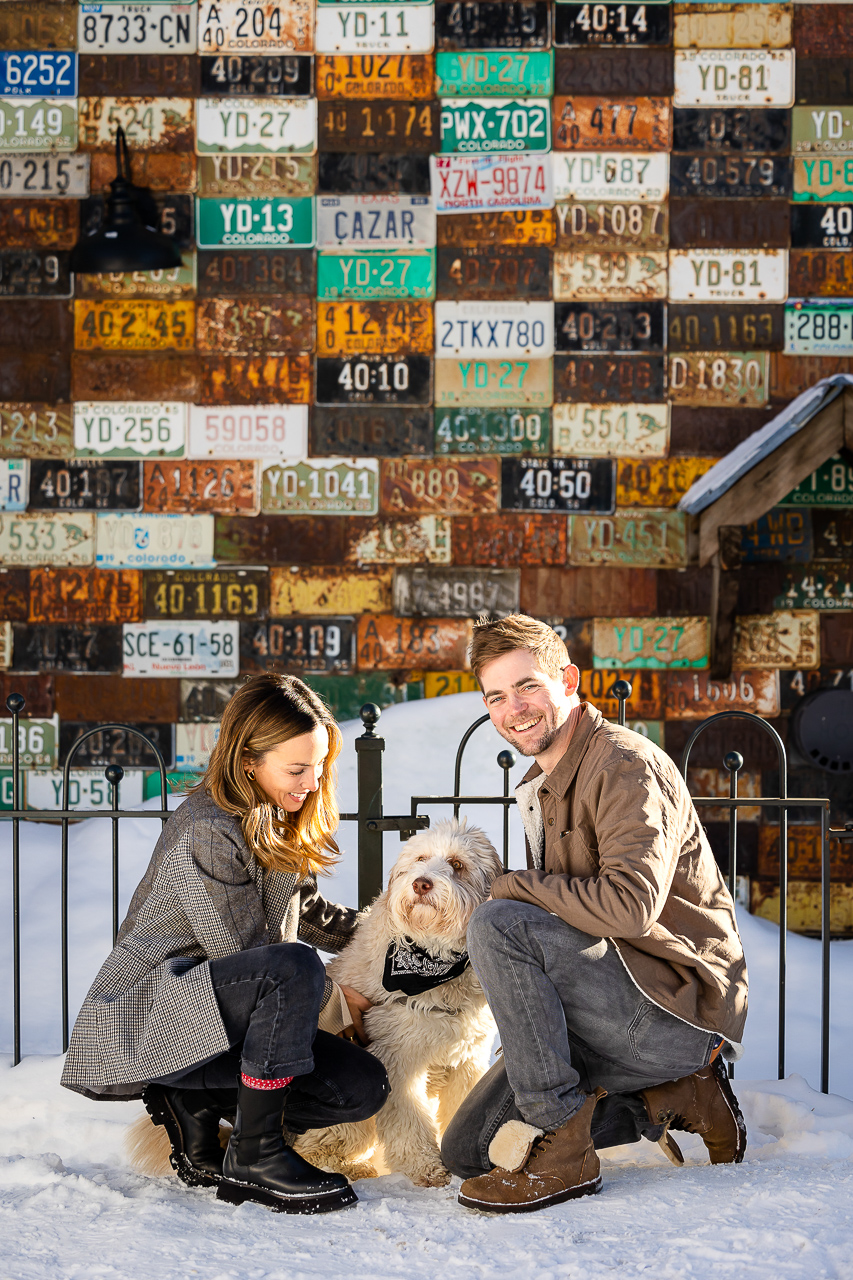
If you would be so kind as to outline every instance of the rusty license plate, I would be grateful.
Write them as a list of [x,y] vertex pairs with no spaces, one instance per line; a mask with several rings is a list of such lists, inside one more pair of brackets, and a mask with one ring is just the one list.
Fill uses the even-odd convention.
[[102,300],[76,300],[74,308],[76,349],[138,350],[192,349],[194,344],[195,302],[187,300],[141,301],[127,299],[122,301]]
[[551,410],[466,408],[452,409],[439,409],[435,410],[435,434],[434,451],[437,455],[446,454],[460,455],[483,454],[509,455],[520,454],[547,454],[551,452]]
[[317,191],[326,194],[430,194],[430,161],[426,154],[414,153],[324,152],[319,153]]
[[499,360],[447,359],[435,361],[435,406],[453,405],[519,407],[535,406],[546,407],[553,403],[553,358],[522,360]]
[[319,55],[315,58],[315,85],[318,98],[385,99],[428,99],[435,96],[433,57],[428,55],[374,54],[350,54],[345,56]]
[[623,617],[618,619],[595,618],[593,624],[593,666],[598,669],[626,669],[707,668],[709,661],[709,625],[707,617],[676,617],[654,618]]
[[782,350],[784,345],[784,305],[755,306],[745,305],[719,306],[669,303],[667,310],[667,340],[670,351]]
[[352,406],[330,407],[317,406],[312,410],[310,434],[310,454],[316,457],[330,456],[339,457],[346,452],[355,456],[392,457],[431,453],[431,414],[428,408],[419,409],[376,406]]
[[192,679],[182,679],[180,683],[178,719],[183,722],[218,722],[227,703],[240,686],[241,681]]
[[163,54],[131,52],[120,55],[81,52],[79,59],[79,93],[86,96],[104,95],[169,97],[178,96],[195,97],[199,91],[197,58],[188,53],[167,53]]
[[46,672],[50,673],[71,672],[84,674],[111,673],[121,671],[121,625],[82,625],[66,624],[24,625],[16,624],[14,628],[14,655],[11,669],[26,672]]
[[501,458],[501,510],[588,512],[610,513],[614,509],[615,467],[613,462],[605,459],[543,458]]
[[379,463],[375,459],[339,457],[276,463],[265,466],[262,476],[262,510],[266,513],[281,513],[326,515],[349,514],[378,515]]
[[74,451],[72,405],[56,405],[20,402],[0,404],[0,456],[37,458],[42,457],[61,458],[66,457]]
[[673,150],[677,152],[711,152],[788,153],[790,146],[790,113],[787,109],[750,107],[718,107],[693,109],[675,108],[673,115]]
[[[53,251],[74,248],[79,232],[79,206],[76,200],[0,199],[0,240],[5,248],[19,247],[27,249],[44,248]],[[2,161],[0,161],[0,174],[2,174]]]
[[348,404],[430,404],[432,397],[432,360],[429,356],[415,355],[383,356],[379,355],[365,355],[358,357],[318,357],[316,363],[316,403],[323,405]]
[[451,559],[451,523],[450,518],[430,515],[393,520],[381,519],[351,522],[347,531],[346,561],[361,564],[449,564]]
[[768,718],[780,715],[780,697],[779,674],[777,670],[734,670],[726,680],[712,680],[710,676],[677,672],[668,672],[666,691],[666,719],[701,719],[725,710],[749,711]]
[[480,685],[473,673],[469,672],[448,672],[424,672],[423,686],[425,698],[441,697],[459,693],[480,691]]
[[540,0],[482,0],[468,0],[461,4],[453,0],[437,0],[435,7],[436,49],[445,51],[490,48],[499,49],[545,49],[550,46],[551,24],[550,6]]
[[53,569],[41,567],[31,570],[29,577],[29,622],[34,623],[114,623],[137,621],[142,617],[142,575],[139,570]]
[[358,620],[356,653],[358,667],[362,670],[428,670],[469,669],[467,651],[473,630],[473,623],[468,619],[432,619],[424,621],[399,618],[388,615],[365,615]]
[[241,627],[240,644],[241,670],[253,672],[273,671],[324,672],[348,673],[355,669],[355,649],[356,627],[353,617],[289,617],[261,622],[244,623]]
[[663,351],[665,344],[665,308],[663,302],[558,302],[555,307],[555,338],[557,351]]
[[[167,153],[143,151],[134,153],[133,166],[133,177],[136,185],[150,188],[155,193],[188,193],[195,190],[197,178],[196,156],[191,152]],[[82,158],[91,161],[91,191],[104,193],[115,175],[115,158],[114,149],[94,152]]]
[[427,355],[432,353],[434,341],[432,306],[426,302],[394,301],[360,302],[354,300],[340,303],[319,303],[317,313],[317,350],[319,354],[341,356],[361,353],[370,354],[391,354],[399,352]]
[[672,125],[671,103],[668,98],[637,97],[624,99],[592,96],[560,96],[553,99],[553,122],[554,146],[555,150],[622,149],[638,152],[669,149],[671,145]]
[[86,512],[69,514],[48,513],[37,515],[0,513],[0,560],[7,566],[53,565],[62,566],[90,566],[94,558],[94,514]]
[[364,101],[334,98],[320,100],[318,119],[318,136],[320,149],[336,152],[380,152],[404,150],[428,152],[440,149],[439,106],[436,101],[412,100]]
[[676,48],[730,48],[759,49],[763,47],[785,48],[791,45],[793,15],[789,5],[777,3],[747,4],[702,3],[701,7],[677,2],[674,6],[674,44]]
[[313,49],[313,29],[314,7],[309,0],[217,0],[216,4],[202,5],[199,17],[198,47],[201,54],[252,53],[311,53]]
[[815,613],[804,611],[779,611],[769,615],[742,615],[736,618],[732,661],[735,666],[750,668],[761,667],[788,669],[806,669],[818,667],[820,663],[820,619]]
[[148,570],[144,575],[144,618],[151,619],[203,620],[207,618],[234,618],[239,619],[262,618],[266,616],[269,603],[269,583],[266,569],[220,569],[202,570]]
[[77,17],[76,6],[67,4],[67,0],[40,0],[39,4],[34,5],[28,0],[11,0],[0,7],[0,47],[11,50],[40,49],[75,49],[77,44]]
[[123,128],[129,146],[134,150],[147,150],[172,153],[192,150],[194,143],[194,100],[188,98],[116,97],[79,97],[79,119],[80,149],[86,151],[107,148],[114,144],[117,127]]
[[270,571],[270,612],[273,617],[318,614],[357,615],[361,613],[387,613],[391,606],[393,570],[384,568],[363,570],[327,568],[295,570],[291,567],[281,568],[273,567]]
[[198,292],[200,297],[241,297],[245,295],[298,295],[313,296],[316,289],[316,275],[313,253],[309,250],[274,250],[270,249],[248,250],[240,251],[218,250],[199,251],[197,262]]
[[[815,510],[810,514],[814,540],[814,559],[829,561],[853,561],[853,506],[845,509],[833,508],[821,510]],[[805,513],[788,509],[777,513],[786,517],[802,517]]]
[[312,58],[308,56],[289,55],[233,54],[203,57],[199,58],[201,91],[202,95],[237,97],[251,96],[290,97],[309,96],[312,92]]
[[556,403],[566,402],[651,403],[665,399],[665,360],[663,356],[613,353],[578,356],[561,354],[554,357],[554,395]]
[[853,297],[853,256],[847,251],[809,250],[792,250],[789,259],[789,298],[817,296],[840,297],[848,298]]
[[552,246],[555,238],[554,213],[549,210],[517,210],[491,213],[458,214],[442,216],[437,222],[437,241],[439,248],[482,248],[500,245],[531,246],[537,245]]
[[67,298],[72,296],[72,285],[69,267],[69,256],[66,251],[52,252],[42,249],[11,249],[0,251],[0,297],[44,297]]
[[770,391],[768,354],[763,351],[748,352],[729,352],[724,355],[711,352],[697,352],[669,356],[668,385],[669,395],[673,403],[703,405],[707,404],[757,406],[767,403]]
[[559,46],[629,46],[633,48],[659,45],[668,46],[672,43],[672,11],[670,5],[655,3],[628,3],[621,6],[616,3],[561,3],[555,5],[554,30],[554,45]]
[[798,56],[796,70],[796,101],[800,104],[819,104],[828,103],[846,105],[853,105],[853,75],[851,71],[851,60],[849,56],[837,55],[830,57],[812,57]]
[[200,402],[205,405],[260,404],[279,404],[302,405],[312,403],[312,356],[307,352],[288,354],[280,353],[245,356],[217,355],[203,358],[200,371]]
[[[51,718],[54,713],[54,678],[50,676],[35,676],[11,675],[0,671],[0,704],[4,718],[9,716],[5,703],[10,693],[20,693],[25,699],[25,706],[28,716],[35,718]],[[11,647],[11,627],[9,633],[9,646]]]
[[535,245],[483,245],[460,248],[440,247],[437,256],[437,281],[436,294],[439,299],[458,300],[550,299],[551,295],[552,254],[547,246]]
[[75,289],[78,297],[140,297],[165,298],[194,297],[196,292],[196,257],[194,251],[184,251],[181,266],[151,271],[116,272],[92,274],[76,274],[75,279]]
[[314,194],[317,184],[317,156],[288,154],[244,155],[224,153],[198,156],[198,191],[202,197],[260,197],[269,196],[308,197]]
[[810,513],[777,508],[744,527],[741,542],[741,552],[745,563],[790,562],[810,562],[813,558],[813,540]]
[[616,505],[620,508],[642,507],[663,508],[676,507],[684,494],[689,490],[693,483],[716,463],[717,459],[704,457],[676,457],[667,459],[632,460],[620,459],[618,463]]
[[837,566],[830,564],[811,564],[798,570],[788,572],[781,592],[774,600],[775,609],[818,610],[853,610],[853,564]]
[[618,565],[646,568],[683,568],[687,566],[687,535],[685,514],[675,511],[623,510],[612,516],[577,515],[569,518],[569,548],[568,564],[573,565]]
[[793,356],[774,352],[771,357],[770,374],[771,394],[773,400],[791,400],[824,378],[849,372],[850,362],[848,357],[799,355]]
[[790,196],[792,187],[792,170],[790,157],[777,155],[711,154],[674,154],[671,159],[670,178],[670,194],[679,197],[738,198],[769,198]]
[[190,401],[198,399],[200,393],[198,360],[195,353],[168,353],[73,352],[71,362],[71,384],[76,401],[99,400],[104,397],[119,401],[129,395],[140,401],[153,393],[166,400]]
[[[142,768],[158,769],[159,763],[156,753],[137,733],[142,733],[159,749],[167,769],[171,767],[174,759],[173,725],[164,723],[136,721],[132,724],[101,729],[83,742],[74,755],[71,775],[72,788],[78,768],[102,771],[107,764],[119,764],[122,768],[136,771]],[[89,719],[85,721],[63,721],[60,728],[60,756],[64,761],[75,742],[86,732],[97,726]],[[92,786],[87,803],[97,800],[99,793]],[[83,787],[87,784],[83,773]],[[130,777],[139,776],[134,772]]]
[[670,247],[684,250],[739,246],[752,249],[766,248],[785,249],[789,242],[791,217],[809,206],[794,206],[790,216],[787,200],[773,199],[758,203],[748,200],[686,198],[672,200],[670,207]]
[[143,495],[145,512],[236,514],[255,515],[259,510],[259,489],[256,463],[249,461],[174,461],[166,463],[152,461],[144,463]]
[[244,354],[265,351],[305,350],[314,346],[314,303],[312,299],[303,297],[280,300],[260,295],[256,297],[224,298],[207,298],[198,303],[196,314],[196,344],[199,351]]
[[554,296],[556,300],[591,299],[642,299],[665,298],[667,294],[667,254],[661,251],[641,252],[628,252],[594,249],[587,252],[574,252],[557,249],[554,255]]
[[591,701],[607,719],[615,719],[619,712],[619,701],[612,692],[614,685],[619,678],[626,679],[633,689],[627,704],[628,717],[646,720],[663,720],[664,712],[665,674],[660,671],[645,669],[624,672],[599,670],[581,671],[580,695]]
[[389,515],[430,515],[443,516],[472,514],[480,511],[497,510],[499,505],[500,465],[497,458],[473,459],[424,459],[382,459],[380,485],[380,504],[382,512]]
[[651,251],[667,248],[669,241],[667,204],[569,201],[558,201],[555,208],[557,230],[556,241],[559,249],[573,251],[597,251],[602,248],[625,250],[641,249]]
[[580,49],[557,49],[555,55],[556,93],[561,94],[581,93],[587,95],[605,93],[620,95],[667,96],[673,93],[673,58],[671,50],[663,48],[644,48],[640,55],[632,48],[584,48]]
[[595,404],[579,402],[554,405],[553,448],[554,453],[578,456],[635,457],[663,457],[668,453],[670,436],[669,407],[665,404]]
[[415,568],[397,569],[394,574],[394,611],[398,616],[461,617],[476,617],[485,612],[495,616],[519,611],[520,571],[516,569],[452,568]]
[[453,562],[461,565],[526,566],[565,565],[567,550],[565,515],[502,512],[455,519],[453,523]]
[[41,459],[31,463],[29,505],[30,510],[106,511],[117,510],[138,511],[141,506],[140,467],[138,462],[73,458],[62,461]]
[[216,520],[215,557],[218,563],[265,564],[319,564],[340,563],[343,557],[344,529],[349,523],[346,517],[333,518],[321,515],[295,515],[281,514],[256,517],[221,517]]

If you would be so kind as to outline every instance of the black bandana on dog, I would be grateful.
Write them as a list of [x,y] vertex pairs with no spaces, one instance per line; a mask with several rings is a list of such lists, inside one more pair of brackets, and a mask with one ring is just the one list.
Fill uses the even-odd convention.
[[452,959],[443,960],[431,954],[410,940],[406,939],[398,943],[392,942],[388,948],[383,976],[383,987],[388,991],[400,991],[409,996],[418,995],[460,976],[470,964],[468,952],[452,953]]

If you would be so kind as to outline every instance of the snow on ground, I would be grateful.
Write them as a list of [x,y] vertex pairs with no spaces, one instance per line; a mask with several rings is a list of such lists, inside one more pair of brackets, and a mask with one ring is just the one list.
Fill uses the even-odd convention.
[[[380,1280],[528,1276],[601,1280],[610,1276],[778,1280],[853,1276],[853,1103],[838,1094],[853,1094],[853,1013],[846,998],[853,979],[853,943],[833,943],[832,1085],[838,1095],[815,1094],[818,1078],[820,946],[810,939],[789,936],[788,1071],[800,1073],[776,1082],[776,927],[742,912],[738,915],[750,969],[751,997],[745,1051],[735,1084],[749,1124],[750,1146],[742,1166],[709,1167],[701,1140],[683,1135],[687,1166],[678,1171],[648,1142],[612,1150],[603,1155],[604,1194],[528,1216],[489,1218],[456,1207],[454,1189],[421,1190],[395,1175],[356,1184],[361,1203],[352,1211],[314,1220],[273,1215],[259,1206],[225,1207],[208,1191],[187,1189],[173,1179],[145,1179],[131,1170],[122,1147],[123,1133],[141,1105],[91,1102],[60,1088],[58,832],[40,825],[22,835],[23,1052],[26,1060],[14,1069],[8,1056],[0,1060],[2,1136],[0,1147],[0,1278],[6,1280],[176,1279],[305,1280],[346,1275]],[[390,707],[385,713],[385,813],[408,813],[410,795],[451,792],[456,743],[483,707],[476,694]],[[95,819],[71,829],[69,878],[72,1016],[110,945],[110,820]],[[500,792],[502,776],[495,759],[504,742],[486,725],[472,739],[463,765],[463,793]],[[123,910],[149,856],[160,824],[142,817],[122,822],[121,904]],[[0,938],[0,1051],[11,1049],[11,934],[5,927]],[[353,904],[357,885],[354,828],[343,827],[345,859],[327,889],[328,897]],[[341,809],[355,810],[355,755],[352,744],[362,726],[349,723],[340,768]],[[500,842],[500,810],[481,808],[471,814]],[[512,813],[511,865],[524,859],[520,823]],[[0,920],[12,918],[8,877],[0,887]],[[9,866],[10,825],[0,823],[0,851]],[[387,869],[400,846],[392,835],[385,842]],[[521,760],[512,773],[516,782],[525,768]],[[449,812],[435,807],[433,821]]]

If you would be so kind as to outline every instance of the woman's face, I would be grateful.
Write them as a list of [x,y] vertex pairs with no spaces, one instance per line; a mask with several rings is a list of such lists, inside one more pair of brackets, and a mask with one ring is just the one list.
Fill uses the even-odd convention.
[[318,726],[311,732],[293,738],[274,747],[253,765],[245,757],[243,763],[246,771],[254,770],[254,780],[274,804],[292,813],[300,809],[308,794],[317,790],[320,784],[329,748],[328,732],[324,726]]

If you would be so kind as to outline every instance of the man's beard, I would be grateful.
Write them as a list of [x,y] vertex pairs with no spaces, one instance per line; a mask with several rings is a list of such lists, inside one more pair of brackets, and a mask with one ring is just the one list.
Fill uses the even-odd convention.
[[537,740],[523,743],[519,743],[515,736],[511,736],[513,730],[499,731],[504,738],[523,756],[536,756],[547,750],[555,741],[563,725],[554,725],[546,728]]

